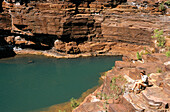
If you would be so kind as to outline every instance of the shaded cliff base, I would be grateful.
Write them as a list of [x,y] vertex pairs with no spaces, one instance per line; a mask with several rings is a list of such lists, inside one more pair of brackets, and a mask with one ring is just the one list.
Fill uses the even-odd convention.
[[[86,97],[86,98],[83,103],[79,104],[81,105],[72,111],[74,112],[86,112],[90,111],[95,112],[100,111],[117,112],[123,112],[127,111],[134,112],[138,111],[139,112],[162,112],[162,111],[166,112],[170,111],[169,104],[170,106],[170,101],[169,94],[170,86],[169,82],[170,78],[170,58],[167,57],[163,54],[147,54],[149,55],[144,55],[142,56],[143,62],[139,61],[132,61],[127,58],[128,57],[123,57],[123,61],[116,61],[115,66],[112,70],[108,71],[103,78],[104,82],[100,88],[99,88],[93,93]],[[130,93],[129,91],[132,87],[134,84],[135,80],[141,79],[139,73],[144,70],[145,70],[149,78],[149,84],[150,86],[143,90],[138,94],[134,93]]]

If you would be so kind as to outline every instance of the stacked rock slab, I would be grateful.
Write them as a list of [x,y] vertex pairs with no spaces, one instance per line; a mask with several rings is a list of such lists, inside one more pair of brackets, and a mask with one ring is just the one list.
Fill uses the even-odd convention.
[[[94,102],[93,97],[97,96],[96,100],[94,101],[98,102],[103,103],[104,107],[102,111],[106,111],[107,110],[110,112],[123,112],[127,111],[134,112],[159,112],[166,111],[168,112],[170,110],[169,105],[170,105],[169,88],[169,70],[165,70],[164,68],[170,66],[167,64],[163,64],[169,62],[169,58],[167,57],[163,54],[151,54],[153,55],[148,55],[150,58],[146,58],[148,56],[144,54],[145,58],[143,57],[144,61],[144,63],[143,63],[136,61],[125,60],[125,56],[123,61],[116,61],[115,66],[112,70],[106,72],[105,78],[103,80],[104,82],[101,87],[94,92],[94,93],[90,94],[80,106],[73,111],[76,112],[80,110],[83,108],[84,104],[89,104],[92,102]],[[146,89],[142,90],[141,93],[137,94],[134,92],[129,92],[129,90],[133,87],[135,80],[141,79],[139,73],[144,70],[145,70],[147,75],[149,76],[149,87],[146,87]],[[115,100],[116,91],[113,90],[116,89],[114,88],[123,86],[125,84],[124,93],[119,95],[118,99]],[[162,72],[160,73],[156,73],[159,68],[161,68]],[[99,93],[103,95],[104,94],[106,94],[102,97],[98,97]],[[126,79],[125,83],[122,83],[124,79],[122,77]],[[95,112],[97,112],[94,110],[90,110]],[[156,61],[151,61],[153,59]],[[111,85],[114,83],[116,85]],[[96,108],[99,107],[100,106],[96,106]],[[102,98],[106,97],[106,99]],[[89,106],[90,107],[85,107],[87,108],[91,107]]]
[[[37,46],[42,50],[47,49],[43,46],[48,46],[47,50],[54,47],[53,51],[64,52],[66,56],[68,53],[78,54],[83,53],[88,53],[101,55],[126,55],[133,51],[133,54],[139,50],[143,49],[145,47],[154,47],[152,39],[150,38],[152,34],[154,29],[165,29],[165,35],[168,35],[169,30],[168,27],[169,26],[168,17],[164,16],[156,16],[148,14],[144,11],[139,10],[134,6],[124,5],[120,5],[116,8],[112,8],[113,2],[119,3],[125,1],[99,0],[95,0],[87,1],[80,3],[78,9],[80,14],[76,14],[75,11],[76,3],[72,2],[69,0],[62,1],[58,0],[50,0],[48,1],[43,1],[31,2],[27,4],[29,6],[14,4],[16,3],[11,4],[6,2],[5,1],[3,5],[4,9],[4,13],[9,14],[11,18],[12,32],[19,35],[23,35],[22,38],[24,38]],[[66,47],[68,42],[76,42],[76,46],[71,46],[77,49],[77,53],[75,51],[67,52]],[[59,44],[54,44],[55,40],[63,41]]]

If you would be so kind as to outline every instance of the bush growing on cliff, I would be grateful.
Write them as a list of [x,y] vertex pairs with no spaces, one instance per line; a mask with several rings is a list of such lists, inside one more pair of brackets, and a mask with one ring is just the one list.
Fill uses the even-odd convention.
[[142,58],[141,53],[140,55],[138,51],[136,55],[138,60],[142,60]]
[[169,7],[170,5],[170,0],[167,1],[163,3]]
[[158,6],[159,11],[165,11],[166,10],[166,6],[165,8],[164,3],[159,4],[159,8]]
[[[120,75],[116,77],[113,77],[110,84],[110,86],[111,90],[114,91],[113,97],[116,101],[119,97],[119,95],[123,95],[125,91],[125,85],[124,85],[126,83],[126,79]],[[123,83],[121,82],[125,83],[122,85],[121,86],[115,83],[118,81],[119,83]]]
[[170,51],[168,51],[164,54],[168,57],[170,57]]
[[157,73],[161,73],[162,71],[162,69],[161,68],[157,68]]
[[164,47],[165,43],[165,37],[163,35],[163,30],[156,29],[155,31],[154,29],[154,36],[153,34],[152,38],[156,38],[158,43],[157,46],[160,47]]
[[71,106],[73,109],[79,106],[79,102],[75,99],[72,97],[70,101],[71,102]]
[[[59,110],[58,112],[62,112],[63,111]],[[67,112],[65,110],[63,112]]]

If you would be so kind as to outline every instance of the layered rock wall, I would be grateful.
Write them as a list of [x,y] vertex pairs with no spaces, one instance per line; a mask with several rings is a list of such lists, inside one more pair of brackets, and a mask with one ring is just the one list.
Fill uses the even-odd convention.
[[[65,1],[55,0],[49,1],[31,1],[26,5],[28,6],[12,3],[3,2],[4,14],[8,14],[11,19],[4,19],[3,22],[8,24],[2,24],[5,25],[11,26],[11,32],[17,36],[21,36],[22,40],[18,40],[15,43],[23,48],[31,48],[43,50],[50,49],[53,47],[52,52],[59,53],[64,53],[64,55],[71,54],[89,53],[93,55],[103,54],[112,55],[117,55],[128,54],[132,50],[134,55],[136,52],[145,48],[146,46],[152,53],[151,47],[154,47],[154,39],[150,38],[153,33],[153,29],[164,29],[164,34],[168,35],[169,30],[168,26],[169,24],[167,16],[156,16],[151,14],[156,10],[143,10],[139,9],[135,6],[125,5],[120,5],[116,8],[112,8],[115,2],[118,4],[125,1],[102,0],[98,0],[74,2],[69,0]],[[76,14],[76,10],[77,4],[79,2],[78,9],[79,14]],[[6,26],[2,26],[3,30]],[[150,14],[147,13],[150,12]]]
[[[81,103],[79,107],[73,110],[73,112],[79,112],[84,109],[84,111],[82,112],[95,111],[99,111],[120,112],[124,112],[128,111],[133,112],[139,111],[140,112],[152,112],[156,111],[158,112],[165,111],[169,111],[170,98],[169,97],[168,90],[170,86],[169,85],[169,69],[170,65],[168,64],[170,59],[163,54],[149,54],[147,55],[143,55],[143,62],[139,61],[132,61],[127,59],[127,57],[123,57],[123,61],[116,61],[115,66],[114,68],[105,73],[105,76],[102,76],[103,80],[104,83],[93,93],[86,97],[86,98],[83,103]],[[130,92],[130,90],[134,85],[135,81],[141,79],[140,74],[141,71],[145,71],[146,75],[148,75],[149,79],[149,86],[143,89],[142,88],[140,93],[136,93],[136,89],[134,92]],[[162,69],[161,73],[155,73],[159,70],[157,69]]]

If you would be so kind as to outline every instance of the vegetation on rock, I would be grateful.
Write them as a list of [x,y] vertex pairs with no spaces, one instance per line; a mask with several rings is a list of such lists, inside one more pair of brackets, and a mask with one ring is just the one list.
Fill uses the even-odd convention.
[[170,57],[170,51],[168,51],[164,54],[168,57]]
[[74,109],[79,106],[79,102],[75,99],[72,97],[70,101],[71,103],[71,107]]
[[[59,110],[58,112],[62,112],[63,111]],[[67,112],[65,110],[63,112]]]
[[166,9],[166,6],[165,8],[164,3],[159,4],[159,8],[158,6],[159,11],[163,11],[163,13]]
[[136,55],[138,60],[142,60],[142,57],[140,53],[138,51]]
[[162,69],[161,68],[157,68],[157,73],[162,73]]
[[110,85],[111,90],[115,92],[114,93],[113,96],[116,101],[119,97],[119,95],[125,94],[124,93],[124,86],[122,85],[121,87],[116,84],[116,81],[120,82],[118,81],[124,81],[122,82],[127,81],[120,75],[117,77],[113,77],[111,82]]
[[170,5],[170,0],[167,1],[163,3],[169,7]]
[[156,29],[155,31],[154,29],[154,36],[153,34],[152,38],[156,38],[158,43],[157,46],[160,47],[164,47],[165,43],[165,37],[163,35],[163,30]]

